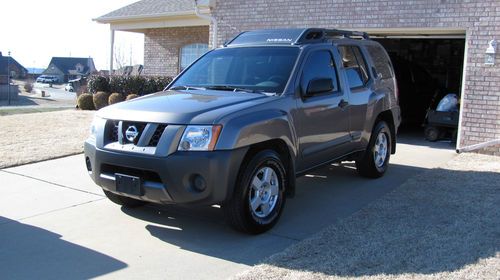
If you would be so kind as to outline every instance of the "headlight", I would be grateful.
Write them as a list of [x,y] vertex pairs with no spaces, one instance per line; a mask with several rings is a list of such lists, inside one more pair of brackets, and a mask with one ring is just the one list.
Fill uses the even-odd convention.
[[217,140],[221,131],[222,127],[221,125],[215,125],[213,126],[187,126],[183,134],[178,147],[178,151],[210,151],[214,150]]
[[99,123],[100,118],[96,116],[94,116],[93,120],[90,127],[90,134],[89,138],[94,140],[96,139],[97,131],[98,121]]

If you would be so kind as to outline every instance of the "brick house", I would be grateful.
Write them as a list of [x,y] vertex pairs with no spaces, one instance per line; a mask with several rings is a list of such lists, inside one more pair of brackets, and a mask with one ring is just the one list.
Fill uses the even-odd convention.
[[[8,78],[8,74],[10,71],[10,77],[13,79],[22,79],[26,78],[26,76],[28,72],[29,71],[12,57],[4,56],[3,55],[1,51],[0,54],[0,84],[7,84]],[[9,68],[9,71],[6,69]]]
[[[111,28],[111,42],[115,31],[139,32],[144,34],[144,74],[174,75],[214,44],[214,34],[217,47],[243,30],[270,28],[311,27],[353,29],[367,32],[375,39],[380,41],[391,54],[420,64],[431,77],[440,81],[448,92],[456,93],[460,96],[461,106],[457,148],[488,142],[494,144],[480,151],[500,155],[500,69],[500,62],[497,54],[485,54],[496,50],[488,47],[491,40],[500,40],[500,2],[496,0],[470,1],[443,0],[439,1],[418,0],[406,1],[384,0],[362,0],[356,1],[326,0],[301,1],[265,0],[245,1],[239,0],[209,1],[198,1],[202,6],[200,10],[202,17],[196,15],[193,0],[143,0],[96,18],[97,22],[109,24]],[[496,57],[497,62],[492,65],[485,60]],[[215,24],[207,16],[215,18]]]

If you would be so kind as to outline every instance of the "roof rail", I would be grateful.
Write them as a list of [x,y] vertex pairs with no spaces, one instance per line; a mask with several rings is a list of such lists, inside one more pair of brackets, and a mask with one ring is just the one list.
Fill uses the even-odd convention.
[[369,37],[367,33],[356,31],[352,31],[335,29],[313,28],[300,29],[296,28],[297,29],[268,29],[248,31],[242,32],[224,44],[225,47],[232,45],[244,45],[267,44],[298,45],[308,43],[319,43],[324,42],[329,39],[360,37],[367,40]]
[[366,40],[370,39],[369,35],[365,32],[334,29],[312,28],[308,28],[303,31],[301,35],[297,38],[294,44],[299,44],[312,42],[317,41],[322,41],[326,39],[332,39],[340,37],[349,38],[356,37],[360,37]]

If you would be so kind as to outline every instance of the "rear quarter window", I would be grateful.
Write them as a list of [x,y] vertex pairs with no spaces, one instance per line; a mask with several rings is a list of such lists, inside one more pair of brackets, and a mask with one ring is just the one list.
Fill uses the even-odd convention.
[[386,53],[382,48],[382,47],[375,45],[368,45],[370,46],[366,46],[366,48],[371,57],[372,61],[373,61],[376,72],[382,76],[382,79],[386,79],[394,77],[390,61]]

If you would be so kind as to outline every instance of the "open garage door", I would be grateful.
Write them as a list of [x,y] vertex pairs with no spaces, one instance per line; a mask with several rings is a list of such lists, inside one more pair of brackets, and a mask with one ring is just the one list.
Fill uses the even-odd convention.
[[443,31],[408,30],[407,34],[403,29],[396,32],[369,31],[372,38],[380,43],[385,47],[393,62],[398,84],[403,121],[402,125],[403,129],[416,129],[423,131],[422,126],[425,122],[427,109],[435,109],[440,100],[446,95],[451,93],[456,94],[459,100],[461,95],[463,74],[465,45],[465,33],[461,31],[454,31],[448,34]]

